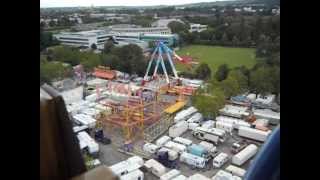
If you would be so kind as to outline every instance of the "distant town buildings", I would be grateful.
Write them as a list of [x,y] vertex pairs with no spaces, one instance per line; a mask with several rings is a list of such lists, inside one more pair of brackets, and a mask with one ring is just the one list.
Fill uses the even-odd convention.
[[207,30],[208,25],[207,27],[207,25],[195,24],[190,24],[190,28],[189,31],[192,32],[200,32],[206,30]]

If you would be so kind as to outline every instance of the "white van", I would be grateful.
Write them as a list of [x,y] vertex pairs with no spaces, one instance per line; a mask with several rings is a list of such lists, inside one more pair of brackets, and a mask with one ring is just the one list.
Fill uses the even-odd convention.
[[143,150],[144,151],[150,154],[155,154],[160,147],[154,144],[150,143],[146,143],[145,145],[144,143]]
[[120,180],[143,180],[144,178],[144,173],[138,169],[136,170],[131,172],[123,176],[120,176]]
[[215,168],[219,168],[223,166],[229,159],[227,154],[222,152],[216,156],[213,160],[213,167]]
[[157,161],[153,159],[149,159],[151,160],[146,161],[144,165],[147,169],[151,170],[152,173],[157,176],[160,177],[164,174],[166,173],[166,169],[162,164]]

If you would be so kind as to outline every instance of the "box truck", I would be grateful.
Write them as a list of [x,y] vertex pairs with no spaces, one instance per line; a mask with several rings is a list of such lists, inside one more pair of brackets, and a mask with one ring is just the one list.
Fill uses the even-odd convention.
[[172,137],[176,137],[180,136],[185,132],[188,130],[188,123],[185,121],[182,121],[178,122],[178,123],[174,125],[169,128],[169,136]]
[[185,152],[180,155],[180,161],[185,163],[193,167],[200,168],[204,168],[206,164],[206,159],[203,158],[186,152]]
[[156,145],[160,147],[161,147],[166,143],[171,140],[171,137],[167,136],[163,136],[157,140],[156,141]]
[[94,156],[98,154],[99,150],[99,146],[95,141],[94,139],[89,136],[87,132],[83,131],[82,131],[78,133],[77,136],[78,139],[80,144],[80,148],[83,149],[87,148],[89,154],[94,155]]
[[186,120],[188,117],[197,112],[197,109],[193,107],[190,107],[177,113],[175,117],[174,118],[174,122],[176,123],[180,121]]
[[245,162],[251,158],[257,153],[258,149],[257,145],[251,144],[249,145],[241,151],[233,156],[232,159],[232,163],[236,165],[240,166],[245,163]]
[[199,145],[193,144],[187,148],[187,152],[194,155],[205,158],[207,160],[209,160],[209,152],[203,147]]
[[211,157],[215,157],[218,153],[216,146],[215,146],[211,143],[204,141],[202,141],[198,144],[201,146],[206,149],[211,156]]
[[258,141],[260,141],[264,142],[270,134],[271,132],[271,130],[267,131],[264,131],[252,128],[246,127],[239,127],[238,135],[242,137],[243,137],[251,139]]

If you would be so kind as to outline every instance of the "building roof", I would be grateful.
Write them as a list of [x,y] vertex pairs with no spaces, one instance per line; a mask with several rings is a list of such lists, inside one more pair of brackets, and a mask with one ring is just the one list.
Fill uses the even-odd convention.
[[116,75],[116,73],[114,71],[110,70],[106,70],[102,69],[104,70],[97,68],[95,68],[95,70],[93,74],[95,76],[100,78],[109,79],[114,79]]

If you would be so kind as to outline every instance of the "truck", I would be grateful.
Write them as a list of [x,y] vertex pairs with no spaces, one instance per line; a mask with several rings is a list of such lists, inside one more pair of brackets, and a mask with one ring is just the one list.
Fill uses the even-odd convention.
[[160,177],[164,174],[166,173],[166,169],[162,164],[157,161],[153,159],[149,159],[151,160],[146,161],[144,165],[147,169],[151,171],[152,173],[158,177]]
[[215,126],[215,121],[211,120],[206,120],[208,121],[204,121],[201,126],[201,127],[206,128],[208,129],[216,127]]
[[188,129],[193,131],[195,128],[200,126],[199,123],[188,123]]
[[139,169],[141,166],[140,164],[125,160],[126,161],[122,161],[113,165],[109,167],[110,169],[115,175],[120,177],[132,172]]
[[212,178],[212,180],[241,180],[241,178],[237,176],[235,176],[230,173],[223,170],[219,170]]
[[164,147],[163,147],[159,149],[157,153],[159,157],[159,153],[160,154],[163,152],[168,152],[168,159],[172,161],[177,159],[178,157],[178,152],[175,151]]
[[233,156],[232,159],[232,163],[236,165],[241,166],[243,164],[257,153],[258,149],[257,145],[251,144],[249,145],[241,151]]
[[93,138],[92,138],[84,131],[77,133],[77,137],[79,141],[80,147],[80,149],[85,149],[89,152],[88,153],[94,156],[96,156],[99,152],[99,145],[95,142]]
[[198,144],[201,146],[206,149],[211,157],[213,158],[218,154],[217,147],[215,146],[211,143],[204,141],[202,141]]
[[187,152],[194,155],[205,158],[208,162],[209,158],[209,152],[203,147],[199,145],[193,144],[187,148]]
[[86,125],[89,128],[94,128],[96,124],[96,119],[95,119],[88,115],[82,114],[77,114],[73,116],[73,119],[78,122],[82,125]]
[[214,158],[212,164],[213,162],[213,167],[215,168],[219,168],[223,166],[229,159],[228,155],[225,153],[222,152],[220,153]]
[[238,153],[239,152],[245,148],[248,144],[246,140],[241,140],[239,141],[238,141],[232,144],[231,148],[231,152],[234,154]]
[[203,117],[201,113],[196,113],[190,117],[187,121],[189,123],[200,123],[203,119]]
[[166,143],[171,140],[171,137],[167,136],[162,136],[161,138],[157,139],[156,144],[157,146],[161,147]]
[[120,176],[120,180],[143,180],[144,178],[144,174],[141,170],[137,169],[129,173],[122,176]]
[[187,146],[188,146],[192,145],[192,141],[188,139],[180,137],[177,137],[173,139],[174,142]]
[[173,157],[169,157],[173,155],[171,154],[172,155],[168,154],[171,152],[168,150],[159,150],[157,153],[157,161],[166,167],[171,168],[175,168],[177,167],[177,163],[178,153],[174,151],[170,150],[175,153]]
[[224,130],[229,133],[231,133],[233,129],[233,124],[225,122],[219,121],[217,121],[216,124],[216,128]]
[[240,126],[250,127],[250,123],[247,122],[241,119],[229,117],[227,116],[220,116],[216,117],[216,119],[217,123],[218,121],[222,122],[229,123],[233,124],[234,129],[239,129]]
[[180,156],[180,161],[185,163],[195,168],[205,168],[206,164],[206,159],[203,158],[186,152],[183,152]]
[[230,105],[226,105],[225,107],[219,110],[219,113],[222,115],[238,118],[241,118],[249,116],[249,112],[247,112],[248,108],[249,107],[243,107]]
[[242,177],[245,175],[246,171],[246,170],[243,169],[233,165],[229,165],[225,170],[230,173],[237,176]]
[[143,150],[143,151],[147,152],[149,154],[155,154],[158,150],[160,147],[154,144],[150,143],[146,143],[145,145],[144,143]]
[[248,138],[251,139],[258,141],[264,142],[267,139],[271,132],[271,130],[267,131],[264,131],[252,128],[246,127],[239,127],[238,135],[242,137]]
[[178,122],[178,123],[174,125],[169,128],[169,136],[174,138],[175,137],[181,136],[182,134],[188,130],[188,123],[185,121],[182,121]]
[[186,180],[187,178],[187,177],[181,174],[176,177],[170,180]]
[[207,129],[202,127],[198,127],[193,131],[193,135],[201,140],[206,140],[212,142],[216,144],[218,144],[218,142],[224,142],[226,138],[226,132],[223,130],[215,128]]
[[193,107],[188,107],[190,108],[181,111],[177,113],[175,117],[174,118],[174,122],[176,123],[180,121],[186,120],[189,116],[197,112],[197,109]]
[[173,169],[171,170],[160,177],[160,180],[170,180],[178,176],[178,174],[179,176],[181,172],[179,170]]
[[173,150],[179,153],[180,154],[187,151],[187,150],[186,146],[178,143],[172,142],[174,141],[170,141],[168,142],[163,146],[165,147]]
[[187,178],[187,180],[209,180],[211,179],[201,174],[196,173],[196,174],[193,175]]

